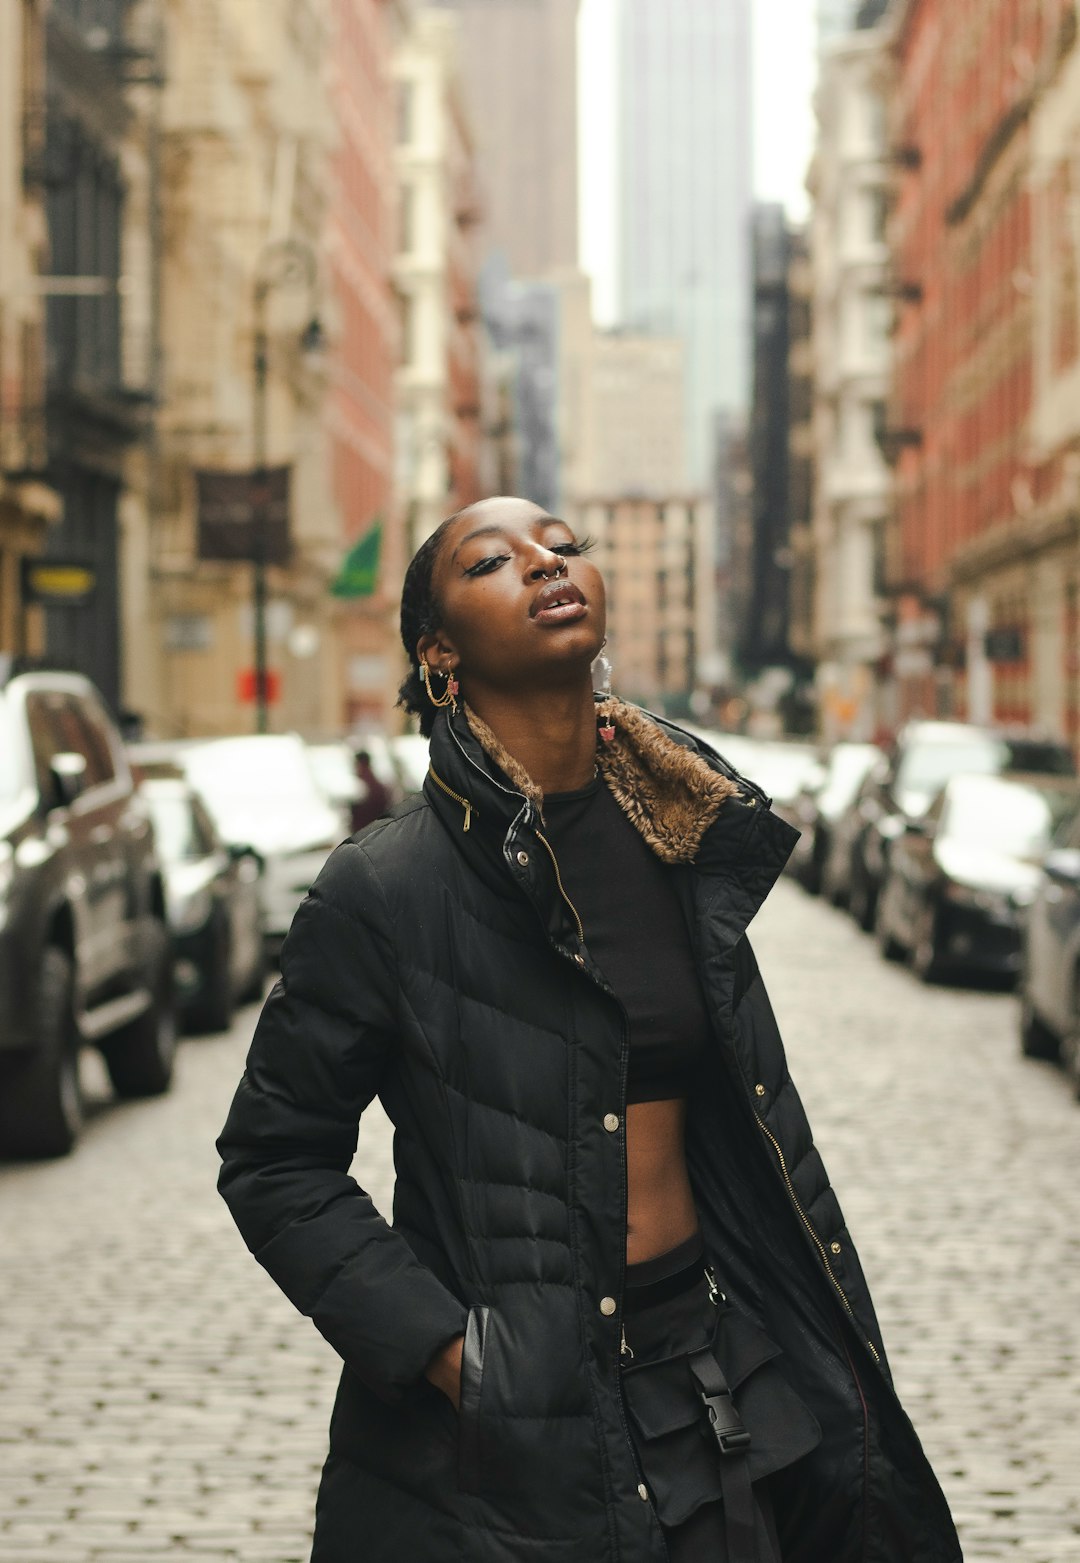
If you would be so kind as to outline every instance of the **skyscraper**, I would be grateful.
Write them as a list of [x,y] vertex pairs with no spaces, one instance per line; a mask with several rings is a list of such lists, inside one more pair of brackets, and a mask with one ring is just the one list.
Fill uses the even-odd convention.
[[475,127],[479,178],[485,217],[482,238],[486,246],[503,252],[514,278],[534,278],[552,269],[577,266],[577,0],[434,0],[459,16],[460,62],[471,119]]
[[686,345],[688,467],[693,481],[703,485],[709,477],[711,432],[717,411],[745,408],[748,388],[749,236],[751,201],[751,0],[679,0],[679,4],[659,4],[654,0],[619,0],[617,21],[618,209],[617,311],[620,325],[632,331],[682,337]]

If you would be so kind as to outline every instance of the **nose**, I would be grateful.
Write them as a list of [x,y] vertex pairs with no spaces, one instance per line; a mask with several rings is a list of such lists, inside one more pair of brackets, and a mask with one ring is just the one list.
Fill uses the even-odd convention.
[[566,561],[561,556],[538,544],[526,569],[527,578],[532,581],[557,576],[566,569]]

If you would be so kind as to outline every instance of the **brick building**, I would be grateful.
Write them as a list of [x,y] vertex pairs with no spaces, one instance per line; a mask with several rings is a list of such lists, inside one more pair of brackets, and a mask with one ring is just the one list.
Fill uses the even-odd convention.
[[480,330],[477,306],[477,262],[474,239],[478,205],[475,153],[459,65],[460,39],[456,16],[442,10],[418,10],[398,40],[393,67],[397,94],[397,167],[399,227],[394,276],[400,307],[400,344],[396,383],[398,403],[397,495],[407,515],[407,546],[411,553],[447,515],[480,497],[482,447]]
[[897,306],[895,371],[884,441],[895,464],[895,502],[886,543],[895,721],[920,712],[993,720],[1079,739],[1077,649],[1078,582],[1077,507],[1080,496],[1080,348],[1075,180],[1080,131],[1076,5],[1067,0],[904,0],[895,7],[897,85],[890,129],[897,190],[890,230]]
[[327,268],[335,318],[334,350],[329,369],[327,417],[333,490],[344,547],[349,548],[378,525],[380,546],[374,593],[351,601],[340,610],[346,716],[352,721],[387,722],[401,671],[394,612],[406,561],[400,513],[393,503],[394,393],[398,324],[390,273],[395,252],[394,99],[391,52],[405,21],[399,0],[333,0],[330,21],[331,98],[335,131],[330,171],[326,239]]

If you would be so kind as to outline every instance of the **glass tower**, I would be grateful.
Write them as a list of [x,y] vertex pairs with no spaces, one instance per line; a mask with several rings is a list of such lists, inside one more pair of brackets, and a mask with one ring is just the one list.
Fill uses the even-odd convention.
[[751,0],[619,0],[617,13],[618,239],[617,313],[624,329],[683,338],[686,348],[688,470],[693,484],[705,487],[710,475],[712,434],[717,413],[745,410],[748,397],[749,255],[751,196]]

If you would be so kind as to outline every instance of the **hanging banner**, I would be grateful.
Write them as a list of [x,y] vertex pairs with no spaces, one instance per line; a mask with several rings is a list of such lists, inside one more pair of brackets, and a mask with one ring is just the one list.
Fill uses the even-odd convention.
[[291,467],[281,465],[263,473],[196,470],[198,535],[198,557],[203,560],[254,561],[258,555],[268,565],[287,566],[291,553],[289,531],[291,485]]
[[336,578],[332,582],[329,589],[333,596],[343,599],[356,599],[375,595],[381,552],[382,530],[381,522],[376,522],[369,531],[360,538],[347,555]]

